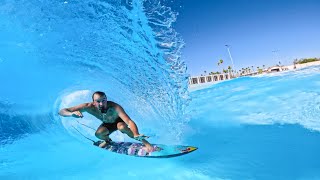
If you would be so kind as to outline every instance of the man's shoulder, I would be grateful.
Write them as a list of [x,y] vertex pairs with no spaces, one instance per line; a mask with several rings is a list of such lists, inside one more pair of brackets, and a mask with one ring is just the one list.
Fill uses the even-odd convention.
[[108,101],[108,103],[110,106],[115,108],[121,106],[117,103],[112,101]]
[[91,102],[86,103],[82,104],[83,108],[87,109],[91,109],[95,107],[93,103]]
[[114,106],[118,105],[118,104],[112,101],[108,101],[108,104],[113,107]]
[[108,101],[108,103],[110,106],[111,107],[115,109],[117,111],[122,111],[123,110],[122,106],[117,103],[112,101]]

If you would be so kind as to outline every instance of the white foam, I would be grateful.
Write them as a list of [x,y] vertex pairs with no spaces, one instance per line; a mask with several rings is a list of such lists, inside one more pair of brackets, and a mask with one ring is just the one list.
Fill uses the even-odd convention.
[[244,105],[250,108],[246,110],[242,108],[240,111],[243,111],[242,115],[239,115],[235,120],[245,124],[258,124],[262,125],[271,124],[299,124],[308,129],[320,131],[320,122],[318,121],[320,117],[319,113],[320,102],[320,98],[317,92],[304,92],[298,91],[296,92],[290,92],[290,94],[286,94],[281,96],[270,96],[265,98],[264,102],[254,102],[257,100],[248,100]]
[[61,98],[61,104],[60,108],[63,108],[73,106],[80,103],[87,102],[89,101],[88,97],[90,96],[91,91],[89,90],[78,90],[80,91],[76,91],[69,94],[67,94]]
[[[87,113],[83,113],[85,117],[81,118],[65,117],[61,117],[61,122],[67,131],[72,135],[76,137],[79,139],[83,140],[83,137],[76,131],[78,130],[84,135],[91,138],[94,138],[94,130],[80,124],[81,123],[93,128],[97,128],[97,123],[94,123],[95,120]],[[75,106],[82,103],[88,102],[90,99],[91,91],[89,90],[80,90],[78,91],[73,92],[63,95],[61,98],[61,104],[59,105],[59,109]]]

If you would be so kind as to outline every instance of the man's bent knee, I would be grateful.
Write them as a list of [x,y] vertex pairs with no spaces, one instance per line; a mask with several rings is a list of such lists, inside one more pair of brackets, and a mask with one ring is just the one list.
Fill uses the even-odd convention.
[[133,138],[133,134],[129,127],[123,122],[119,122],[117,125],[118,130],[122,132],[123,133],[127,134],[129,137]]
[[128,128],[126,124],[124,122],[120,122],[118,123],[117,124],[117,129],[121,131],[123,131],[127,129]]
[[95,136],[100,139],[106,139],[108,137],[109,133],[109,131],[107,129],[103,130],[98,129],[95,133]]

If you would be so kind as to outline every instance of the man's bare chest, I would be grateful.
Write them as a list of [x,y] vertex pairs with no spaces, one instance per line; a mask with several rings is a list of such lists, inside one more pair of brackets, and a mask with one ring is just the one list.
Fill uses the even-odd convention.
[[97,118],[101,120],[102,122],[107,123],[111,123],[115,122],[118,117],[119,117],[117,111],[112,107],[110,107],[107,111],[106,113],[102,113],[98,110],[94,110],[93,115]]

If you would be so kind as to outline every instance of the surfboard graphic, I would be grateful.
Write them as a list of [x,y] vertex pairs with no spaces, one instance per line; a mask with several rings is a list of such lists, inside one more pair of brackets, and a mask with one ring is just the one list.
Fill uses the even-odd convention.
[[[133,156],[139,157],[156,158],[167,158],[179,156],[187,154],[194,151],[198,149],[197,147],[190,146],[176,145],[172,145],[152,144],[153,148],[154,146],[154,151],[152,152],[147,152],[144,147],[142,143],[124,142],[118,142],[112,141],[107,145],[104,148],[102,148],[111,152]],[[102,141],[94,144],[98,146]]]

